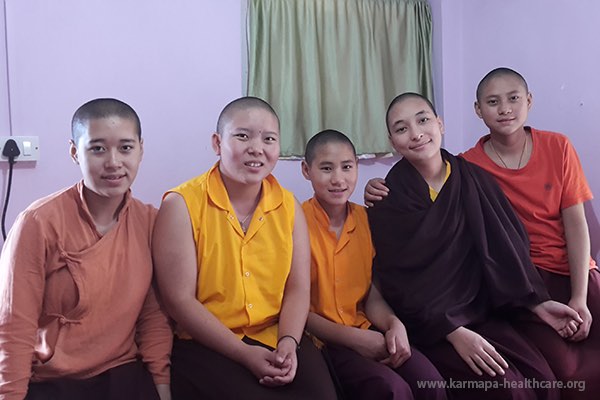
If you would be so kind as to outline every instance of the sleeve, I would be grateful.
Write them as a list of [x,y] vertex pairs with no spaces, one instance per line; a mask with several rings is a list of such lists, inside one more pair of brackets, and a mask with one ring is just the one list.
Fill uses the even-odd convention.
[[151,285],[141,312],[136,325],[136,341],[142,360],[146,365],[153,377],[155,384],[170,384],[170,359],[172,347],[173,333],[167,316],[160,304],[157,298],[154,287]]
[[43,230],[32,214],[27,212],[20,215],[9,234],[0,257],[0,400],[24,399],[31,375],[32,363],[37,336],[38,321],[41,314],[45,287],[46,243]]
[[582,166],[574,147],[567,137],[563,152],[563,184],[560,208],[561,210],[589,200],[593,198],[592,193],[584,174]]

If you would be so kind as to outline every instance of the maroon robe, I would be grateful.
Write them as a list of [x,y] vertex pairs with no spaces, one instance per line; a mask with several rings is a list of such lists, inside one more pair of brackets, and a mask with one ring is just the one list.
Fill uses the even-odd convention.
[[[503,193],[492,178],[480,168],[442,150],[442,157],[451,164],[451,173],[434,203],[430,197],[428,185],[413,166],[406,160],[400,160],[391,170],[385,180],[390,190],[387,197],[367,211],[377,255],[374,264],[374,276],[385,299],[406,326],[410,339],[431,361],[449,384],[453,382],[478,382],[490,389],[448,387],[454,397],[464,399],[558,399],[559,390],[551,387],[526,387],[528,381],[555,381],[555,377],[541,353],[512,327],[505,314],[550,299],[540,276],[530,260],[527,234]],[[462,326],[475,331],[488,341],[510,364],[504,376],[476,375],[445,338],[447,334]],[[519,389],[508,388],[504,382],[514,382]]]
[[428,185],[413,166],[404,159],[395,164],[385,179],[390,191],[388,197],[367,210],[373,238],[377,253],[374,265],[374,274],[380,283],[382,294],[396,313],[404,322],[416,343],[431,344],[443,338],[458,327],[485,321],[490,313],[539,303],[550,299],[542,280],[530,260],[527,234],[502,191],[491,177],[480,168],[443,150],[443,158],[451,164],[451,173],[434,203],[430,198]]

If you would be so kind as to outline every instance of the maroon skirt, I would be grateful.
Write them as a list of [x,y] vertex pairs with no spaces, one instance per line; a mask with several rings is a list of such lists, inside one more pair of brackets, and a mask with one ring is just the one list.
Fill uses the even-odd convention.
[[[589,272],[588,295],[587,304],[593,319],[589,335],[585,340],[578,342],[572,342],[561,338],[554,330],[544,323],[538,320],[520,320],[515,323],[516,327],[541,351],[560,383],[562,400],[594,400],[599,398],[600,386],[600,274],[596,268]],[[565,276],[538,269],[547,287],[552,299],[565,304],[569,301],[571,295],[570,276]]]

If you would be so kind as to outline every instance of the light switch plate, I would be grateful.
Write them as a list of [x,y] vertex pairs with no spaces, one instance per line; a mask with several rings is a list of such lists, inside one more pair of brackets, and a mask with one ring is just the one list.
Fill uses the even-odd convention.
[[19,156],[15,157],[15,161],[35,161],[39,160],[39,136],[0,136],[0,162],[8,162],[8,158],[2,155],[2,153],[6,143],[9,139],[13,139],[17,144],[21,153]]

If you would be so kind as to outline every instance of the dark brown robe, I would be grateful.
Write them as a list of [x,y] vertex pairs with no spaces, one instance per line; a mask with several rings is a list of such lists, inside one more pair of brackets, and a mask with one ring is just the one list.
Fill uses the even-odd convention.
[[430,344],[435,343],[460,326],[467,326],[485,321],[490,314],[545,301],[549,296],[539,275],[530,260],[527,234],[501,189],[487,173],[474,165],[443,150],[441,156],[451,164],[451,173],[434,203],[430,198],[429,186],[412,165],[404,159],[395,164],[386,177],[386,184],[390,189],[388,197],[367,210],[377,256],[374,263],[374,275],[379,282],[383,296],[405,324],[413,341],[418,344]]

